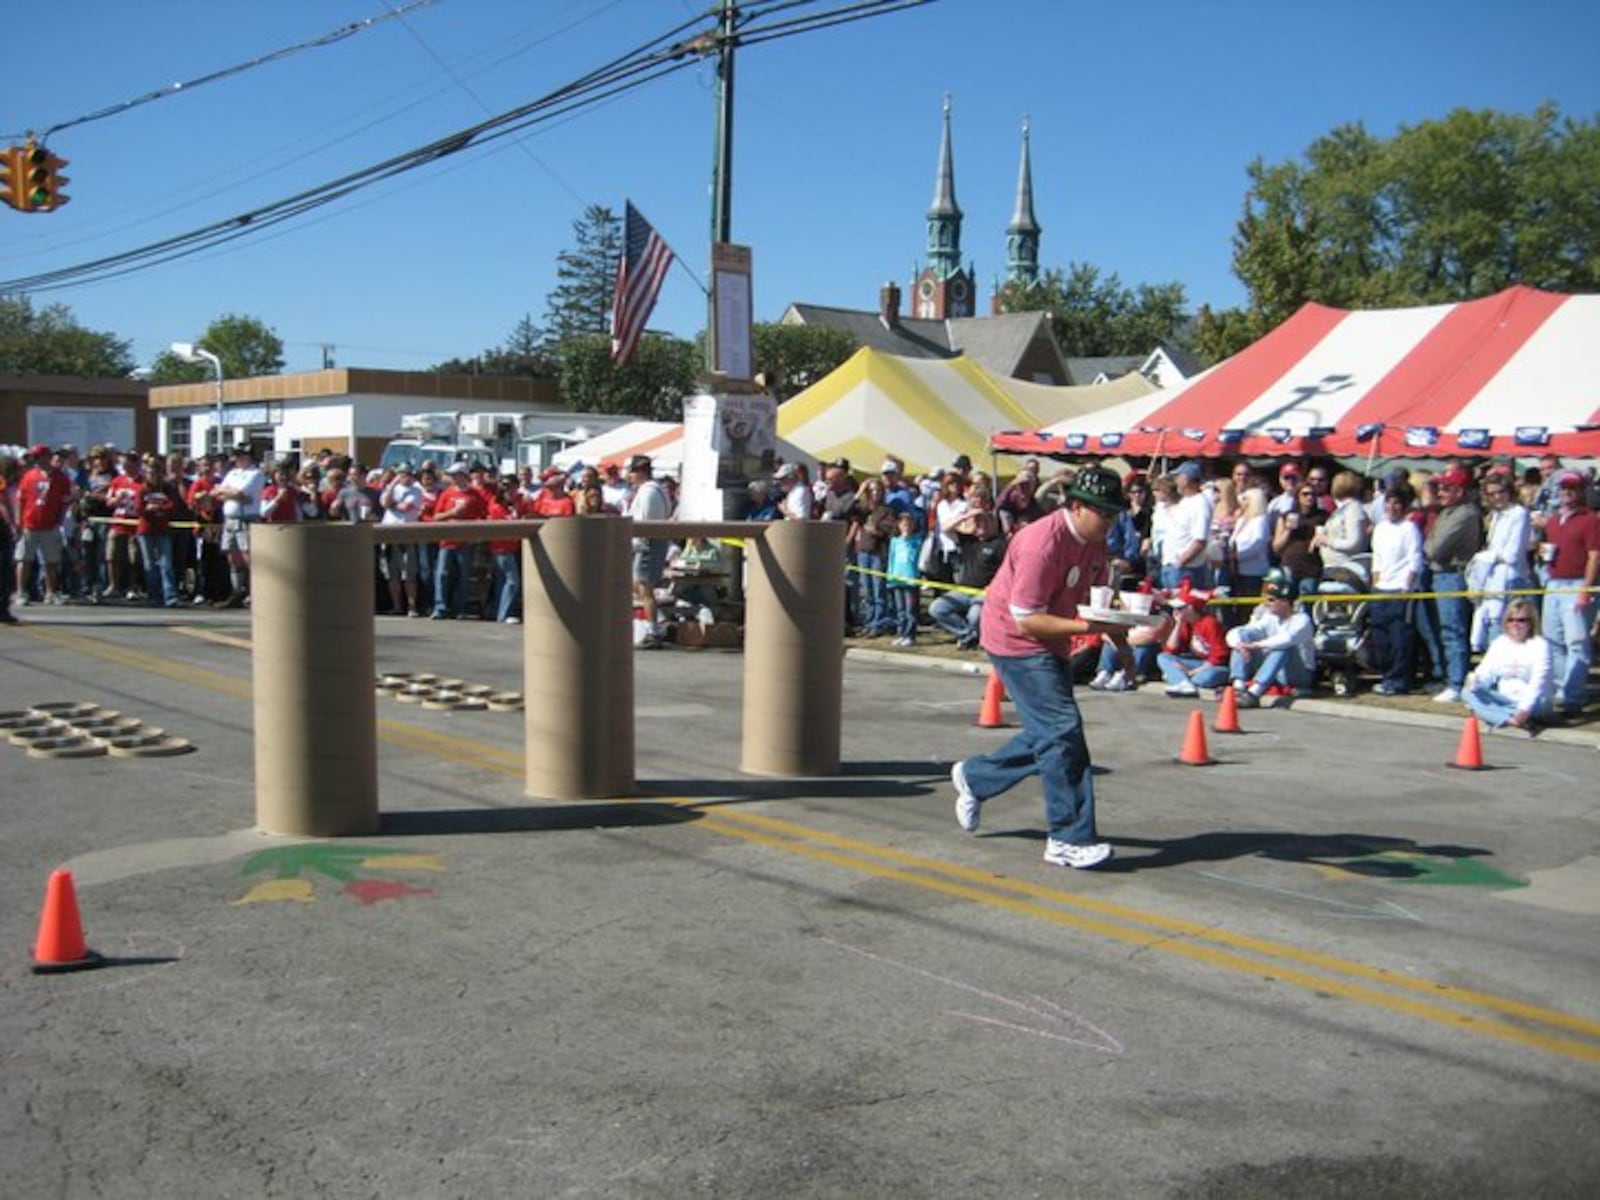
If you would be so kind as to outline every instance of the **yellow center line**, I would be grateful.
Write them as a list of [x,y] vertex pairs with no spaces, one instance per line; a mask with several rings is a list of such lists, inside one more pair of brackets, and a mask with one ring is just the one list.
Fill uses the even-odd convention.
[[[710,832],[1083,931],[1140,948],[1181,956],[1218,968],[1271,979],[1584,1061],[1600,1063],[1600,1046],[1485,1016],[1489,1012],[1600,1039],[1600,1021],[1484,992],[1399,973],[1298,947],[922,856],[746,810],[704,807],[696,800],[629,797],[615,802],[668,804],[700,814],[696,825]],[[249,682],[74,633],[31,625],[18,632],[65,648],[241,698],[252,695]],[[379,718],[378,735],[384,741],[513,778],[524,775],[523,752]],[[1426,994],[1426,1000],[1378,989]]]

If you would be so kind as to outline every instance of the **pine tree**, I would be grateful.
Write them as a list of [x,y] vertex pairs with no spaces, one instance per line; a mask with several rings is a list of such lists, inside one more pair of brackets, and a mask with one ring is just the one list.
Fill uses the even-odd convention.
[[558,254],[557,285],[548,297],[545,323],[546,345],[558,345],[566,338],[580,334],[602,335],[608,332],[617,261],[622,247],[621,219],[607,207],[591,204],[573,224],[576,247]]

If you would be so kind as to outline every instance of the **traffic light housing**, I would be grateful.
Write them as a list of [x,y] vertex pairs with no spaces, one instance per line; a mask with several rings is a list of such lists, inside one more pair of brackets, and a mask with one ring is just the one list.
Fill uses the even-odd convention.
[[59,172],[68,162],[45,148],[30,141],[23,147],[11,146],[0,152],[0,200],[14,209],[25,212],[48,212],[60,207],[70,200],[60,189],[70,180]]
[[27,195],[31,211],[52,211],[68,202],[69,198],[60,190],[69,180],[60,174],[60,170],[67,165],[67,161],[52,153],[47,148],[30,144],[24,148]]
[[0,201],[11,207],[20,211],[27,211],[23,181],[24,171],[22,160],[23,151],[19,147],[11,146],[0,150]]

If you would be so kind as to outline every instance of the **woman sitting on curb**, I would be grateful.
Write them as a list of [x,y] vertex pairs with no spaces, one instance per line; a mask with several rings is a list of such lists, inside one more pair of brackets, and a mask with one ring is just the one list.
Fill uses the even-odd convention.
[[1554,702],[1551,646],[1539,633],[1537,611],[1529,599],[1518,598],[1508,602],[1502,621],[1502,632],[1494,639],[1475,670],[1467,676],[1462,699],[1474,714],[1492,728],[1519,729],[1529,736],[1536,732],[1536,721],[1548,715]]

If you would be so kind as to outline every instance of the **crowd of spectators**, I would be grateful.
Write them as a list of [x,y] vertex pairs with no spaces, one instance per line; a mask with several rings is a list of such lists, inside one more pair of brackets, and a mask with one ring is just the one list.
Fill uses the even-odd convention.
[[[1395,467],[1377,479],[1324,462],[1187,461],[1158,474],[1131,470],[1122,481],[1128,502],[1107,541],[1115,588],[1159,593],[1158,621],[1134,635],[1138,678],[1129,678],[1087,638],[1081,656],[1091,688],[1121,692],[1158,678],[1177,696],[1229,682],[1252,704],[1268,691],[1305,688],[1316,666],[1305,598],[1330,591],[1370,594],[1369,632],[1382,695],[1431,686],[1441,703],[1467,703],[1517,727],[1580,709],[1586,701],[1600,555],[1594,479],[1547,454],[1521,474],[1507,460],[1452,460],[1431,473]],[[554,518],[602,512],[668,520],[676,510],[676,481],[656,474],[648,458],[502,475],[468,461],[369,471],[338,453],[259,466],[248,448],[197,459],[114,449],[39,446],[1,458],[0,548],[15,567],[14,593],[0,615],[33,603],[248,604],[248,527],[258,522],[334,521],[386,525],[443,520]],[[748,489],[750,519],[839,521],[846,525],[847,625],[852,635],[910,646],[937,629],[962,649],[975,648],[983,595],[1015,531],[1051,511],[1072,480],[1070,467],[1046,476],[1032,457],[1004,485],[966,458],[914,477],[891,455],[872,474],[835,459],[813,474],[802,463],[785,463]],[[520,621],[518,540],[478,544],[442,538],[438,542],[379,545],[373,565],[377,611],[394,616]],[[657,644],[664,633],[658,603],[675,578],[698,613],[722,596],[715,543],[653,545],[642,539],[635,547],[634,578],[643,644]],[[1550,660],[1530,694],[1505,673],[1543,652]],[[1506,716],[1491,706],[1510,693],[1529,703]],[[1513,656],[1504,647],[1525,620],[1530,626]],[[1538,588],[1538,604],[1509,601]]]

